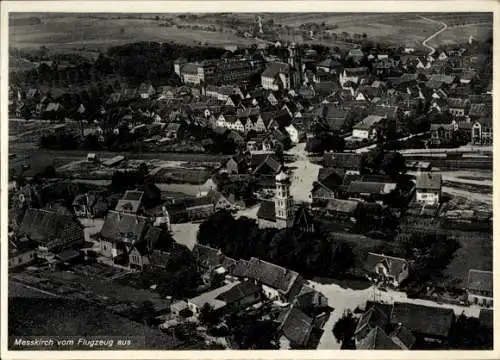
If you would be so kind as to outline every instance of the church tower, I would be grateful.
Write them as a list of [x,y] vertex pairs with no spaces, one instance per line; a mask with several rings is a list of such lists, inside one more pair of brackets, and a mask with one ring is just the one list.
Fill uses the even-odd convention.
[[282,171],[275,177],[276,183],[276,192],[274,201],[275,203],[275,208],[276,226],[279,228],[288,228],[293,225],[294,209],[294,203],[293,198],[290,193],[290,180],[287,174]]
[[289,53],[288,62],[290,66],[291,70],[290,74],[291,80],[291,87],[297,90],[301,86],[303,81],[302,72],[302,64],[298,49],[293,41],[288,48]]

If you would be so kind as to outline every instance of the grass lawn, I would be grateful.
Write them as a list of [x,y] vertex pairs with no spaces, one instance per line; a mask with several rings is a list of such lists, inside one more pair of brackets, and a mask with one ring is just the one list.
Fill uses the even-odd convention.
[[484,234],[486,233],[456,231],[452,234],[457,237],[461,247],[456,251],[452,260],[444,272],[445,278],[442,284],[459,284],[454,287],[461,288],[466,287],[468,273],[469,269],[474,269],[491,271],[493,264],[493,241],[492,234]]
[[182,344],[173,337],[154,329],[113,314],[101,307],[80,300],[27,298],[10,298],[9,305],[9,350],[20,350],[12,347],[11,342],[14,337],[25,336],[131,336],[141,337],[139,341],[143,341],[143,346],[139,345],[136,349],[172,349]]

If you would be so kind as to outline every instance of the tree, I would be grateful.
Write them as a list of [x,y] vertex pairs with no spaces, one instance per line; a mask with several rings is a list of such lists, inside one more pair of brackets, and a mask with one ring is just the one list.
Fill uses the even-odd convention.
[[349,309],[348,311],[344,311],[343,315],[335,324],[332,330],[337,342],[342,344],[341,349],[352,349],[356,348],[352,346],[352,341],[357,324],[357,321],[352,312]]
[[214,310],[214,308],[211,304],[207,303],[205,303],[200,310],[200,321],[205,324],[210,325],[214,325],[218,324],[220,319],[217,315]]

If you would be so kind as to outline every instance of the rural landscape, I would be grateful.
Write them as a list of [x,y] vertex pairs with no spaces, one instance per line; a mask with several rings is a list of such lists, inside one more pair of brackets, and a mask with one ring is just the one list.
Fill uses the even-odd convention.
[[[493,350],[493,13],[407,13],[9,13],[9,262],[9,350],[207,350],[308,349],[331,350]],[[68,337],[63,344],[51,338]]]

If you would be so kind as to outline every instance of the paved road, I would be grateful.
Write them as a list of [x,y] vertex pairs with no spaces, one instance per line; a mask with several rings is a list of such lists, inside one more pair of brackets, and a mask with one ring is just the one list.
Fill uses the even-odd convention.
[[431,19],[423,16],[418,16],[421,18],[427,21],[440,24],[443,26],[440,30],[431,35],[422,42],[422,45],[426,47],[426,48],[430,50],[429,55],[433,55],[435,51],[435,48],[429,45],[428,46],[428,42],[444,31],[449,27],[443,22]]

